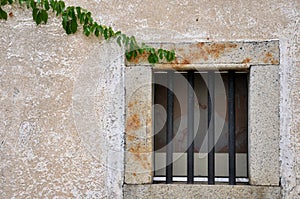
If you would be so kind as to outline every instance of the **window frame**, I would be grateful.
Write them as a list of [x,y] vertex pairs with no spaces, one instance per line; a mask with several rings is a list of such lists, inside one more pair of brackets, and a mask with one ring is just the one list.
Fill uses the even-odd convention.
[[180,52],[177,62],[171,63],[163,63],[152,65],[147,64],[145,60],[142,59],[135,63],[127,63],[125,70],[125,101],[126,105],[125,122],[125,184],[132,185],[152,184],[153,180],[153,166],[152,111],[152,69],[177,69],[184,68],[185,70],[192,69],[213,69],[228,70],[233,69],[237,70],[244,69],[250,69],[250,74],[248,108],[248,124],[249,182],[250,186],[262,186],[275,187],[273,191],[277,193],[280,179],[279,156],[279,66],[279,40],[269,40],[271,41],[251,42],[220,42],[164,44],[150,44]]

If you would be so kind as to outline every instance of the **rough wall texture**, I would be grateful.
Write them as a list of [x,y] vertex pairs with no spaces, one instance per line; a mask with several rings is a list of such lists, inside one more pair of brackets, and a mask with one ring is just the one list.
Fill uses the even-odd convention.
[[[125,119],[116,111],[122,103],[113,103],[123,99],[122,91],[119,95],[107,89],[113,84],[122,85],[123,75],[122,65],[103,70],[100,83],[95,88],[95,104],[100,106],[102,101],[110,108],[100,108],[95,111],[96,118],[100,127],[97,133],[105,139],[106,144],[93,150],[98,138],[94,144],[92,139],[86,144],[79,131],[72,112],[72,104],[73,88],[80,73],[80,68],[91,54],[92,50],[102,46],[93,38],[89,39],[79,34],[68,36],[64,35],[59,20],[51,16],[48,25],[36,27],[29,12],[16,7],[8,8],[15,15],[6,22],[0,21],[0,98],[1,102],[0,143],[1,167],[0,194],[4,198],[9,198],[14,196],[18,198],[55,196],[66,197],[111,197],[117,195],[121,197],[121,187],[116,186],[112,190],[110,166],[111,162],[106,153],[100,155],[95,153],[108,150],[109,146],[118,152],[122,150],[122,125],[117,123]],[[67,4],[80,5],[92,11],[98,21],[137,36],[139,40],[154,42],[165,41],[175,42],[184,41],[196,41],[258,40],[279,39],[281,56],[280,69],[280,95],[281,139],[280,144],[282,193],[284,198],[298,198],[300,193],[300,100],[300,52],[299,48],[300,34],[299,16],[300,2],[296,0],[216,1],[201,0],[187,1],[168,0],[163,2],[150,0],[122,1],[74,1],[68,0]],[[117,160],[122,162],[122,156],[118,155]],[[104,75],[110,69],[112,75]],[[120,186],[123,178],[117,178]],[[108,125],[116,128],[104,128]],[[100,60],[104,58],[98,54]],[[111,147],[112,142],[117,144]]]

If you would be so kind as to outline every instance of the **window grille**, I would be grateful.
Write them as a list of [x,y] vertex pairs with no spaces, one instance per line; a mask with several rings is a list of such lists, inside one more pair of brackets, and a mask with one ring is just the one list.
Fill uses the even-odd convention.
[[154,132],[155,130],[154,140],[155,160],[154,183],[163,182],[169,184],[177,181],[191,184],[201,182],[206,182],[210,184],[220,183],[224,182],[234,186],[237,183],[248,183],[248,149],[247,136],[248,79],[248,73],[236,71],[170,71],[160,71],[154,71]]

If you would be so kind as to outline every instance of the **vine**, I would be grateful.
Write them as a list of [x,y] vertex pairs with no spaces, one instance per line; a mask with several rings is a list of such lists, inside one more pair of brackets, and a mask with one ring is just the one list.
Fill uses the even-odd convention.
[[148,58],[148,62],[153,64],[165,60],[168,62],[174,61],[176,57],[174,50],[171,51],[163,49],[156,49],[143,43],[140,46],[137,42],[134,36],[130,37],[120,31],[114,31],[112,27],[108,27],[104,25],[98,24],[92,17],[92,13],[78,6],[77,7],[71,6],[66,7],[64,1],[60,0],[0,0],[1,3],[0,8],[0,19],[7,20],[8,15],[6,11],[2,9],[2,7],[9,4],[18,3],[21,5],[26,5],[27,9],[32,9],[32,16],[37,25],[46,24],[48,20],[48,13],[51,9],[55,13],[57,17],[61,15],[62,21],[62,25],[67,34],[73,34],[77,32],[79,24],[83,29],[83,34],[87,36],[93,35],[100,38],[107,40],[111,38],[116,38],[117,43],[125,48],[125,58],[129,61],[135,58],[140,55],[147,54]]

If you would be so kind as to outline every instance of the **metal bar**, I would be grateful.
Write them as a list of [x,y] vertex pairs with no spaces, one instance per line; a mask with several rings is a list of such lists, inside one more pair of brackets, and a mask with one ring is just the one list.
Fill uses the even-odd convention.
[[167,184],[172,183],[173,171],[173,141],[172,143],[173,135],[173,116],[174,102],[173,85],[173,71],[168,71],[168,79],[167,98],[167,117],[166,142],[167,146],[166,159],[166,182]]
[[192,71],[188,71],[188,86],[187,84],[188,89],[188,93],[187,98],[188,96],[188,115],[187,120],[188,126],[187,124],[188,129],[187,142],[187,181],[188,184],[193,184],[194,180],[194,72]]
[[209,71],[208,74],[208,78],[207,82],[208,86],[208,184],[214,184],[215,182],[215,144],[214,140],[215,140],[214,136],[215,117],[214,103],[215,99],[215,94],[214,75],[214,71]]
[[235,75],[234,71],[229,71],[228,76],[228,118],[229,134],[228,138],[229,156],[229,184],[231,185],[235,185],[236,183],[236,158],[235,139]]

